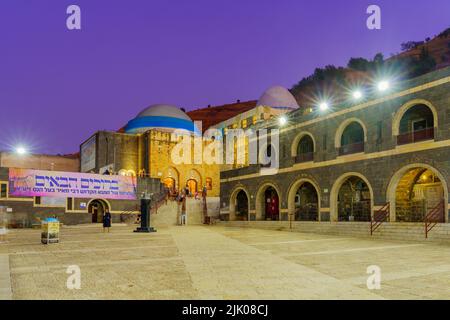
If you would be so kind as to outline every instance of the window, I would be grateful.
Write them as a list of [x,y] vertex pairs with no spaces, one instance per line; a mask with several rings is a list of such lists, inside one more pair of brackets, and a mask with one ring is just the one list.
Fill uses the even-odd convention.
[[247,126],[247,119],[243,119],[245,120],[242,120],[241,125],[242,128],[246,128]]
[[377,138],[376,142],[377,144],[381,144],[382,138],[382,121],[378,121],[377,126]]
[[434,118],[432,110],[428,106],[421,104],[419,104],[412,107],[406,111],[400,120],[399,127],[399,134],[397,137],[397,144],[399,145],[434,139]]
[[252,123],[255,124],[256,124],[257,120],[258,122],[258,118],[255,114],[252,118]]
[[296,163],[299,163],[313,161],[314,157],[314,144],[313,140],[310,135],[306,135],[304,136],[303,136],[298,144],[297,149],[297,154],[295,160]]
[[41,203],[41,197],[39,196],[37,197],[35,197],[35,205],[40,205]]
[[1,183],[0,186],[0,198],[7,198],[8,196],[7,187],[7,183]]
[[67,210],[69,211],[73,210],[73,198],[67,198]]
[[207,177],[206,180],[206,189],[208,190],[212,190],[212,178]]
[[364,152],[364,145],[365,135],[364,130],[362,126],[359,122],[354,121],[349,124],[344,130],[341,137],[341,146],[339,149],[339,155],[344,155],[362,152]]

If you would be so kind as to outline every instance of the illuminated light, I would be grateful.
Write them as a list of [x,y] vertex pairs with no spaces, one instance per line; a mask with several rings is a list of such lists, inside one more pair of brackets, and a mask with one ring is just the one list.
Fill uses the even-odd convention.
[[324,111],[328,109],[329,108],[329,104],[327,102],[323,102],[319,104],[319,109],[322,111]]
[[280,126],[283,126],[287,124],[287,120],[286,117],[283,116],[279,118],[279,122]]
[[28,153],[26,148],[22,146],[18,146],[15,150],[16,153],[20,155],[24,155]]
[[352,95],[355,100],[360,100],[363,96],[362,92],[359,90],[355,90],[357,91],[354,91]]
[[379,82],[377,88],[378,86],[378,90],[382,92],[388,90],[390,86],[389,82],[384,80]]

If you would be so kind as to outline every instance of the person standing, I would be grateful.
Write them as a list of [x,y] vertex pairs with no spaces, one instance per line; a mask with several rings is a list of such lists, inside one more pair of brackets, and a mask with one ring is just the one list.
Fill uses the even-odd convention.
[[186,196],[184,193],[182,196],[181,203],[182,201],[181,212],[181,225],[186,225]]
[[5,242],[7,242],[7,235],[8,231],[7,226],[8,228],[8,223],[6,213],[2,210],[4,209],[0,207],[0,243]]
[[108,234],[110,232],[111,222],[111,215],[109,211],[109,209],[106,209],[103,216],[103,231],[104,233],[107,229]]

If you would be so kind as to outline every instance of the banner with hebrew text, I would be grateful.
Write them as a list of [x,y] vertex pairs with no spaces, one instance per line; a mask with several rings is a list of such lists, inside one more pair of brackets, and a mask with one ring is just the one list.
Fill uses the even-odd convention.
[[60,172],[9,168],[9,193],[11,196],[28,197],[32,196],[49,197],[56,197],[93,198],[113,199],[122,200],[136,200],[136,177],[103,175],[72,172]]

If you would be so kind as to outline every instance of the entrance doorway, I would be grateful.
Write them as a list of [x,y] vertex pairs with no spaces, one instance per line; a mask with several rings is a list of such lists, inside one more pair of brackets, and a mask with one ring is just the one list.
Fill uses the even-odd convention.
[[195,195],[198,189],[197,185],[197,181],[194,179],[189,179],[186,184],[188,189],[191,196]]
[[174,191],[176,187],[175,183],[175,179],[170,177],[163,179],[163,181],[164,185],[170,190],[168,191],[174,192]]
[[342,184],[338,193],[338,221],[371,221],[371,202],[370,189],[364,180],[357,176],[349,176]]
[[265,212],[264,220],[270,220],[274,221],[279,220],[279,198],[276,190],[272,187],[268,187],[265,192],[264,194],[265,206]]
[[91,215],[92,219],[91,218],[92,223],[102,223],[103,221],[103,215],[107,208],[109,209],[108,205],[105,201],[101,200],[94,200],[90,202],[88,207],[88,211]]
[[[395,205],[396,221],[401,222],[423,222],[427,213],[441,204],[444,200],[444,189],[441,180],[431,169],[418,167],[410,169],[402,176],[397,185],[395,192]],[[444,223],[445,219],[444,212],[442,212],[440,220]]]
[[318,221],[318,217],[319,215],[318,210],[319,204],[318,199],[318,195],[316,189],[312,184],[308,182],[304,182],[297,190],[295,197],[295,221]]
[[240,190],[237,195],[236,198],[235,219],[239,221],[247,221],[248,219],[249,208],[248,207],[248,198],[246,193],[244,190]]

